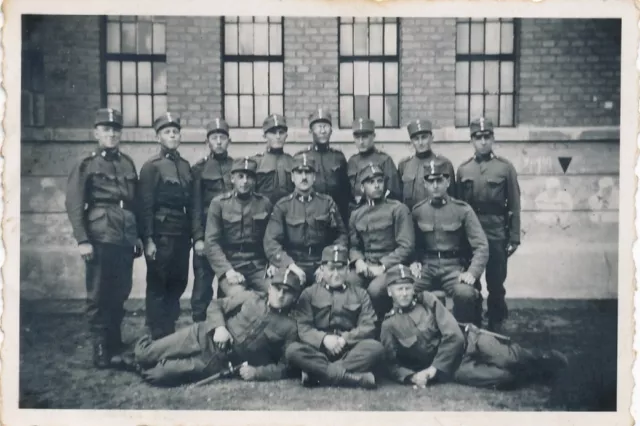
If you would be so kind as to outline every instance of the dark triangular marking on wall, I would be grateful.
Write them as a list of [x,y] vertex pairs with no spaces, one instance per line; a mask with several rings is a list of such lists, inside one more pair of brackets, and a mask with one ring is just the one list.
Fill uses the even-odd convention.
[[572,157],[558,157],[559,162],[562,168],[565,174],[572,160]]

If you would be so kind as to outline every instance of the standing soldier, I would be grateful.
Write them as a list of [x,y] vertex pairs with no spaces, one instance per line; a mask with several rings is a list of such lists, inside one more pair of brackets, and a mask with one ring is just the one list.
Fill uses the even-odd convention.
[[492,148],[494,141],[493,124],[489,119],[482,118],[472,121],[470,126],[471,142],[475,150],[475,155],[460,166],[457,175],[457,194],[474,209],[489,241],[489,258],[486,268],[486,277],[488,296],[487,304],[488,310],[489,330],[501,331],[503,321],[508,317],[508,309],[506,304],[504,283],[507,275],[507,260],[516,250],[520,243],[520,189],[515,168],[509,161],[494,154]]
[[345,224],[349,221],[349,206],[352,199],[351,187],[347,171],[347,162],[343,153],[330,147],[330,140],[332,132],[332,118],[329,112],[321,108],[314,112],[309,119],[310,132],[313,138],[313,144],[307,149],[302,151],[314,160],[317,168],[314,186],[315,191],[331,196],[335,202]]
[[273,114],[264,119],[263,128],[264,135],[267,145],[267,149],[266,153],[259,153],[254,158],[258,165],[257,172],[256,191],[268,197],[272,204],[274,204],[283,197],[291,193],[294,188],[291,178],[291,172],[293,160],[292,156],[283,152],[283,147],[286,141],[288,128],[285,117],[278,114]]
[[194,254],[193,259],[194,281],[191,299],[192,315],[194,322],[203,321],[206,317],[206,310],[213,297],[213,282],[214,272],[206,257],[204,241],[208,209],[213,198],[232,189],[230,171],[233,160],[228,154],[228,146],[230,142],[228,125],[224,119],[218,118],[207,125],[207,143],[210,153],[192,167],[193,184],[192,205],[192,235],[194,242]]
[[401,200],[402,196],[401,180],[395,164],[389,155],[376,149],[374,145],[375,135],[375,122],[369,119],[359,118],[353,122],[353,133],[358,153],[349,158],[348,163],[348,173],[355,202],[357,205],[363,196],[360,183],[361,181],[360,174],[365,167],[371,163],[380,167],[383,171],[386,178],[386,186],[389,198]]
[[[411,209],[418,203],[428,197],[428,192],[424,180],[424,167],[432,160],[437,158],[445,162],[447,166],[447,172],[452,182],[455,182],[454,173],[454,168],[450,160],[443,156],[435,154],[432,150],[433,135],[432,132],[432,124],[430,121],[417,119],[409,123],[407,128],[411,142],[415,150],[415,154],[400,161],[398,167],[402,182],[403,193],[402,202]],[[450,196],[455,196],[455,185],[450,185],[448,192]]]
[[313,188],[315,178],[316,164],[305,152],[295,155],[292,177],[295,187],[295,192],[283,198],[275,205],[265,234],[264,245],[266,255],[270,263],[278,268],[287,268],[297,274],[302,282],[308,285],[313,283],[316,269],[320,266],[322,251],[328,245],[347,244],[347,231],[333,199],[328,195],[315,192]]
[[147,264],[146,309],[146,323],[154,340],[174,332],[176,322],[180,313],[179,300],[187,285],[191,239],[191,182],[190,165],[177,151],[181,138],[181,121],[176,115],[167,112],[153,121],[157,139],[161,146],[160,152],[146,162],[140,172],[139,190],[141,199],[141,219],[142,235],[145,242],[145,256]]
[[414,247],[414,232],[410,212],[407,206],[396,200],[390,200],[385,197],[385,176],[383,170],[378,166],[372,163],[362,170],[359,176],[361,180],[361,190],[366,200],[351,214],[349,227],[350,259],[355,265],[355,274],[351,276],[350,281],[367,289],[380,322],[390,307],[390,301],[386,292],[386,281],[385,272],[394,265],[409,263]]
[[231,170],[231,178],[234,190],[213,198],[208,214],[205,236],[205,252],[208,260],[218,278],[218,291],[229,296],[244,288],[265,293],[269,284],[264,281],[267,263],[263,248],[264,233],[272,207],[268,198],[254,192],[257,165],[255,161],[248,158],[234,160]]
[[323,385],[361,387],[371,389],[376,387],[375,377],[373,372],[382,360],[384,351],[382,345],[374,339],[374,332],[376,317],[366,290],[346,284],[346,277],[348,273],[348,250],[343,245],[324,248],[322,255],[322,265],[319,271],[319,281],[302,292],[295,312],[300,342],[292,343],[286,351],[286,358],[290,364],[302,370],[302,382],[303,386]]
[[[417,204],[412,211],[416,238],[415,258],[416,262],[410,265],[415,277],[419,277],[417,291],[432,291],[442,288],[454,301],[454,316],[458,321],[480,323],[481,319],[478,310],[479,292],[474,288],[474,284],[484,270],[489,254],[488,242],[476,215],[468,204],[449,196],[447,190],[450,184],[448,163],[437,158],[429,162],[424,173],[425,186],[429,187],[430,197]],[[471,247],[472,253],[470,265],[466,266],[467,247]]]
[[121,325],[124,314],[123,305],[131,292],[133,259],[142,254],[142,243],[138,237],[135,208],[137,172],[133,160],[119,150],[122,125],[122,113],[113,109],[101,109],[96,112],[94,136],[98,143],[98,150],[85,158],[72,170],[68,180],[65,205],[78,247],[86,266],[87,311],[90,330],[93,342],[93,364],[99,368],[108,368],[112,356],[122,351]]

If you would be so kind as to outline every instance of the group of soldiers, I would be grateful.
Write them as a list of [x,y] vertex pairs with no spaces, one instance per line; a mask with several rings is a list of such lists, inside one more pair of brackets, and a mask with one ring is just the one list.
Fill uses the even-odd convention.
[[[358,152],[347,161],[343,153],[331,147],[332,115],[320,108],[308,118],[313,145],[291,156],[283,151],[288,129],[285,117],[274,113],[263,122],[266,152],[236,160],[229,156],[229,125],[218,117],[207,126],[208,155],[192,166],[179,155],[181,119],[167,112],[153,122],[160,151],[143,164],[138,177],[133,160],[119,149],[123,116],[115,109],[99,109],[96,115],[94,134],[100,148],[82,160],[70,173],[65,206],[86,267],[87,309],[93,342],[93,362],[97,368],[120,366],[140,373],[149,383],[161,385],[191,382],[218,376],[229,369],[245,380],[276,380],[297,371],[306,386],[326,385],[374,388],[379,373],[418,387],[446,379],[477,386],[508,387],[528,378],[552,375],[568,362],[560,352],[524,349],[500,333],[508,313],[504,287],[508,257],[518,248],[520,231],[520,192],[514,165],[493,153],[493,123],[483,117],[470,124],[471,141],[476,153],[455,171],[450,160],[432,151],[432,124],[426,120],[414,120],[406,127],[416,153],[395,165],[390,156],[375,147],[375,122],[364,117],[353,121],[353,135]],[[121,338],[123,306],[131,291],[133,259],[144,254],[146,262],[146,325],[149,332],[128,351]],[[193,325],[175,331],[180,298],[187,286],[190,252],[193,247],[194,280],[191,301]],[[488,331],[482,328],[481,274],[486,273]],[[447,309],[445,295],[453,299],[452,313]],[[213,300],[213,277],[217,278],[217,298]]]

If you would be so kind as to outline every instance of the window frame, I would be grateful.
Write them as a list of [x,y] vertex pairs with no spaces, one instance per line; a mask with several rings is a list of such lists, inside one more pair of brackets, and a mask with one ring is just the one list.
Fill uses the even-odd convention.
[[[341,52],[341,25],[350,25],[352,28],[355,23],[354,17],[336,17],[338,28],[337,48],[338,58],[338,70],[337,74],[338,82],[338,129],[348,129],[352,127],[353,123],[342,123],[341,114],[341,100],[342,96],[350,96],[354,99],[352,111],[354,120],[357,118],[355,108],[355,94],[342,94],[340,85],[341,79],[341,64],[345,63],[366,62],[369,64],[374,63],[381,63],[383,68],[382,81],[382,97],[387,96],[385,92],[386,84],[384,70],[385,63],[397,63],[397,90],[395,94],[389,96],[397,96],[398,103],[397,110],[397,125],[391,126],[376,122],[376,128],[393,129],[397,129],[401,128],[401,65],[401,23],[402,21],[400,17],[393,17],[396,28],[396,51],[395,55],[353,55],[343,55]],[[385,37],[384,25],[389,21],[384,20],[392,18],[383,17],[382,25],[383,29],[382,34],[382,45],[384,51]],[[371,23],[371,17],[367,17],[367,28],[369,30]],[[367,116],[370,116],[370,110],[371,106],[369,101],[367,108]],[[348,18],[353,20],[343,24],[342,18]],[[353,49],[353,31],[352,33],[352,51]],[[369,40],[369,31],[366,38]],[[367,96],[371,97],[371,92]]]
[[[29,29],[35,32],[42,30],[38,26],[44,25],[44,15],[22,15],[21,20],[21,68],[22,66],[20,87],[21,97],[21,125],[25,127],[34,128],[44,128],[46,125],[46,78],[44,66],[44,50],[41,44],[35,43],[28,37]],[[27,92],[30,96],[31,100],[30,116],[25,118],[23,111],[26,106],[22,104],[24,96]],[[40,88],[34,88],[34,77],[33,68],[39,66],[41,74]],[[42,106],[42,122],[38,120],[37,104],[36,97],[41,96]],[[29,81],[27,81],[26,68],[29,68]]]

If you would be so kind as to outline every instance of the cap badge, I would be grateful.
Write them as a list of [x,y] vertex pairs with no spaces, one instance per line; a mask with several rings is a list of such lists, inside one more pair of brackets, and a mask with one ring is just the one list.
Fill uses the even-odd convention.
[[173,121],[173,120],[170,113],[168,111],[166,114],[166,117],[169,122]]
[[430,172],[431,174],[435,174],[435,161],[432,160],[430,163]]
[[404,268],[404,266],[403,265],[399,265],[400,275],[401,273],[401,278],[406,278],[406,274]]
[[480,130],[484,131],[485,129],[485,121],[484,117],[482,117],[478,120],[480,121],[479,125],[480,123]]
[[248,163],[249,157],[245,157],[244,166],[244,167],[247,171],[249,168]]
[[375,174],[375,169],[373,163],[370,163],[369,166],[373,174],[374,172]]
[[273,114],[274,126],[275,127],[277,127],[279,125],[278,122],[278,118],[276,114]]
[[417,122],[417,130],[420,131],[421,129],[421,124],[419,120]]
[[215,119],[216,123],[216,128],[220,128],[221,127],[220,124],[220,119],[218,118]]
[[112,122],[114,121],[113,110],[114,109],[108,108],[109,121]]

